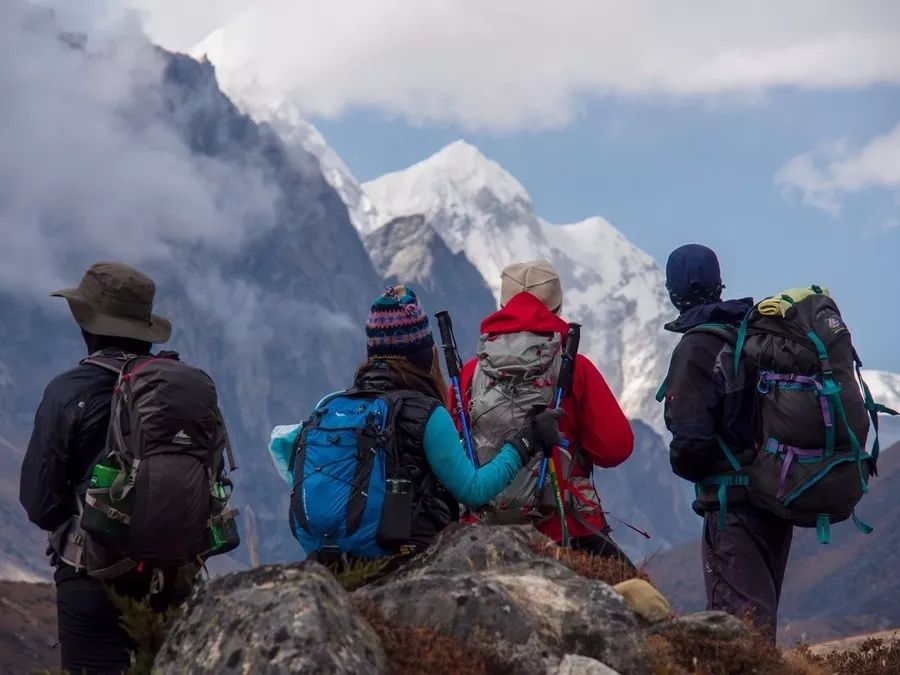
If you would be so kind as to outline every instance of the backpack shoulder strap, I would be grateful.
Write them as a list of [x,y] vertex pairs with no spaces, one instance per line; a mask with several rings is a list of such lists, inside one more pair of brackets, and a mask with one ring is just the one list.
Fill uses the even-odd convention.
[[717,336],[732,345],[736,344],[738,337],[739,328],[731,324],[719,323],[706,323],[693,327],[684,334],[686,335],[701,333],[711,334]]
[[[694,327],[685,332],[683,336],[702,333],[714,335],[722,339],[731,345],[735,347],[735,353],[739,355],[740,351],[737,345],[740,340],[740,328],[730,324],[709,322]],[[659,403],[664,402],[667,391],[668,380],[664,379],[657,391],[655,395],[655,400]]]
[[92,365],[117,374],[120,374],[124,366],[134,355],[125,354],[113,356],[105,355],[101,352],[96,352],[81,360],[80,365]]

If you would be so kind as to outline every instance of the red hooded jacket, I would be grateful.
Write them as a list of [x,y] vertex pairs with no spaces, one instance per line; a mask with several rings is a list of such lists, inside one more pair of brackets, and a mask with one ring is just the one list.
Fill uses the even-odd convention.
[[[629,422],[596,366],[585,355],[577,354],[572,390],[562,398],[564,414],[560,420],[560,430],[567,439],[575,441],[589,461],[600,467],[614,467],[625,461],[632,454],[634,438]],[[520,292],[509,300],[506,306],[485,318],[480,325],[481,333],[499,334],[524,331],[561,333],[565,338],[569,324],[545,307],[539,299],[527,292]],[[605,530],[608,524],[600,511],[583,518],[591,527],[585,526],[570,515],[567,520],[570,535],[574,537],[594,534],[593,530]],[[474,357],[464,365],[460,377],[464,409],[468,409],[468,397],[477,361]],[[549,518],[537,525],[539,530],[557,541],[561,539],[560,522],[555,518]],[[585,476],[583,468],[576,462],[572,474]],[[455,394],[450,388],[450,410],[456,410]]]

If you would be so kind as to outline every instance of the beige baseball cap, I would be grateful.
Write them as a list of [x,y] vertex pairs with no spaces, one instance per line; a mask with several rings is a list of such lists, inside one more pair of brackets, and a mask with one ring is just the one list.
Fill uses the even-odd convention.
[[529,292],[543,302],[548,309],[557,314],[561,311],[563,297],[561,284],[558,274],[549,261],[543,259],[511,264],[503,269],[501,277],[501,308],[515,295],[523,291]]

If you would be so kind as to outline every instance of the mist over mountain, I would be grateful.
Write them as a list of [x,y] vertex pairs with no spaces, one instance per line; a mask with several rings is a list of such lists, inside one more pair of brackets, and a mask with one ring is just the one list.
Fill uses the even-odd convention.
[[[0,337],[5,343],[0,362],[0,452],[13,454],[26,444],[42,387],[55,374],[76,364],[85,347],[64,303],[46,296],[49,291],[76,283],[87,266],[100,258],[120,258],[151,273],[158,283],[157,310],[173,320],[171,347],[215,377],[238,458],[237,506],[253,505],[263,559],[293,559],[299,552],[286,527],[287,489],[277,476],[264,448],[272,425],[304,418],[322,393],[342,387],[365,352],[362,324],[370,301],[382,285],[351,223],[345,204],[323,176],[316,157],[286,145],[271,128],[242,114],[218,88],[212,65],[159,50],[126,24],[105,35],[67,39],[55,16],[14,0],[0,22],[1,80],[17,88],[16,105],[0,106],[0,126],[8,152],[0,153],[0,219],[6,240],[0,254]],[[34,573],[48,575],[41,548],[33,549],[35,531],[17,505],[15,485],[2,493],[18,535],[4,538],[4,547],[28,549],[14,559],[34,562]]]

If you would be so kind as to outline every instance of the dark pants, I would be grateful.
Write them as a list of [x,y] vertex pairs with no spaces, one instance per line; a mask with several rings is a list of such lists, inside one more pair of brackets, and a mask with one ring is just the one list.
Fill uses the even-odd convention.
[[[74,675],[119,675],[131,667],[132,641],[120,623],[121,613],[110,597],[110,588],[120,595],[141,600],[149,595],[150,575],[130,574],[108,585],[83,573],[76,573],[73,568],[62,565],[55,574],[57,592],[58,636],[61,649],[61,670]],[[186,597],[186,590],[179,585],[177,592],[174,585],[151,597],[151,608],[161,613]]]
[[728,512],[725,527],[718,527],[718,511],[705,514],[702,553],[707,600],[707,609],[723,611],[736,616],[750,618],[774,643],[776,635],[778,606],[792,539],[793,528],[790,524],[767,514],[754,512]]
[[57,582],[58,632],[61,648],[61,669],[73,674],[88,673],[92,675],[118,674],[127,670],[131,663],[131,640],[120,624],[120,612],[111,601],[105,585],[98,580],[82,575],[62,579]]

